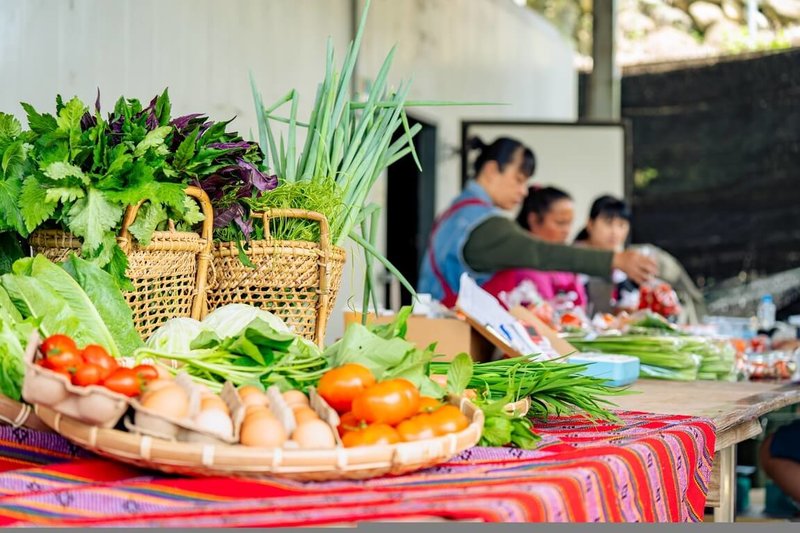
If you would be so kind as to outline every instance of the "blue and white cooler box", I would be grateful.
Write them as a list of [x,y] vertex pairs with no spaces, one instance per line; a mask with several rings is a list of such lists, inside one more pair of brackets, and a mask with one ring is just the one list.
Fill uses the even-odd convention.
[[583,373],[590,376],[600,378],[604,378],[608,380],[607,385],[615,387],[619,387],[629,385],[633,383],[638,379],[640,362],[638,358],[632,356],[600,353],[581,353],[568,357],[568,362],[578,364],[589,364]]

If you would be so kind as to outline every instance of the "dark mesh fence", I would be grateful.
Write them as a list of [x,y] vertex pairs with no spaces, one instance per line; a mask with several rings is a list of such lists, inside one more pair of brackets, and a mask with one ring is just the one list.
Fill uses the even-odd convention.
[[632,123],[634,178],[633,241],[654,243],[673,253],[694,277],[727,278],[744,271],[766,274],[800,267],[800,49],[707,64],[625,73],[622,84],[622,115]]

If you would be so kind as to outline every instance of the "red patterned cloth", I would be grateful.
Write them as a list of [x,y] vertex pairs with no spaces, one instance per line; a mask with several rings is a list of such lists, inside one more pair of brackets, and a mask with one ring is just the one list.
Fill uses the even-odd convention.
[[327,482],[298,482],[276,479],[256,481],[227,478],[187,478],[146,471],[91,456],[55,435],[23,429],[0,428],[0,526],[74,526],[175,527],[290,526],[438,517],[448,519],[499,522],[694,521],[702,520],[716,437],[713,426],[708,420],[689,417],[620,412],[622,426],[596,425],[577,418],[560,418],[535,428],[543,437],[541,448],[531,451],[502,448],[472,448],[451,461],[431,469],[407,475],[363,481]]

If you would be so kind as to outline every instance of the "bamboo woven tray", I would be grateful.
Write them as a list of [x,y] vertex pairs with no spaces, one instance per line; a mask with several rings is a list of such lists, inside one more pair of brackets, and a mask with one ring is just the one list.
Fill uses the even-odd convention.
[[34,412],[33,408],[29,405],[12,399],[0,394],[0,425],[9,425],[15,427],[24,427],[41,431],[51,432],[51,428],[44,424]]
[[35,405],[35,412],[44,423],[70,441],[97,454],[141,467],[192,476],[226,476],[250,478],[277,477],[305,480],[365,479],[387,475],[397,475],[429,467],[447,460],[479,443],[484,421],[483,412],[466,399],[453,399],[470,421],[470,425],[461,432],[423,441],[399,443],[394,445],[323,449],[256,448],[239,445],[204,444],[172,441],[88,425],[40,405]]

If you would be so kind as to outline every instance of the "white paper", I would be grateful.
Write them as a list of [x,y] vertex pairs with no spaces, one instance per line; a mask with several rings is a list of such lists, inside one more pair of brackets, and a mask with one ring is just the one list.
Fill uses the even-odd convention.
[[471,317],[520,353],[525,355],[538,353],[542,351],[530,337],[524,327],[498,302],[496,298],[481,288],[468,274],[464,273],[461,278],[457,307],[463,312]]

